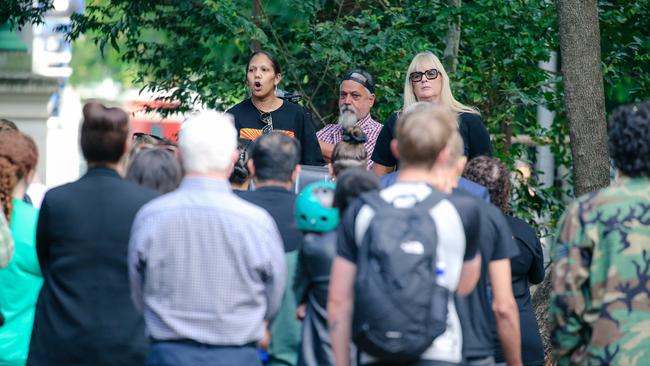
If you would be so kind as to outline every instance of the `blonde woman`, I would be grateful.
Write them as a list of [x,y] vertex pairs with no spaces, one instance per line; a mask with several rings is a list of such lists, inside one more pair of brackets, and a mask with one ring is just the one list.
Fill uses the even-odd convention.
[[[465,149],[464,153],[469,159],[482,155],[491,156],[491,147],[489,134],[482,122],[478,111],[457,101],[451,91],[449,78],[440,60],[432,52],[421,52],[414,57],[409,66],[404,85],[404,101],[402,111],[417,102],[429,102],[447,107],[458,114],[459,131],[463,139]],[[395,134],[395,126],[400,110],[392,114],[384,124],[376,143],[371,159],[374,163],[373,171],[379,176],[383,176],[393,170],[397,164],[397,159],[393,154],[390,146]]]

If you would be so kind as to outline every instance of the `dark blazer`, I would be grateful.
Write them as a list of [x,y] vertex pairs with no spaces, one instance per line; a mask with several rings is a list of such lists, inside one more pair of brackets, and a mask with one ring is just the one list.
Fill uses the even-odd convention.
[[279,231],[284,244],[284,248],[287,253],[296,250],[301,246],[303,239],[302,233],[298,231],[295,224],[294,213],[296,194],[282,187],[276,186],[261,187],[253,191],[234,191],[239,197],[260,207],[266,210],[274,220]]
[[115,171],[107,168],[92,168],[78,181],[50,190],[43,200],[37,228],[37,252],[44,279],[43,286],[36,305],[35,318],[27,365],[144,365],[147,348],[143,319],[136,311],[131,301],[127,265],[127,250],[131,227],[135,215],[142,205],[157,196],[156,192],[123,180]]

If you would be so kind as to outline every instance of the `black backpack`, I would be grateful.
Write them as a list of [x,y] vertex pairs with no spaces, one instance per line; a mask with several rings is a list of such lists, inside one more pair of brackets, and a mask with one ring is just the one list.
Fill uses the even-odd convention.
[[450,291],[436,283],[436,249],[438,240],[434,222],[429,212],[444,196],[440,192],[433,191],[427,198],[410,208],[397,208],[382,199],[378,192],[365,192],[360,198],[376,212],[363,236],[357,259],[357,269],[352,333],[354,342],[360,350],[385,361],[404,361],[417,359],[447,327],[447,309]]

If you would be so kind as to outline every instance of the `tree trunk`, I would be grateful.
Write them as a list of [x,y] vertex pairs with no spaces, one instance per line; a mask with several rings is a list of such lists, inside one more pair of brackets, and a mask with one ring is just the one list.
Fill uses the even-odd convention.
[[551,279],[550,271],[546,271],[544,281],[538,285],[532,297],[532,304],[539,328],[540,335],[542,339],[544,349],[545,365],[552,365],[553,363],[552,346],[550,342],[550,327],[548,309],[549,311],[549,302],[551,287],[550,279]]
[[557,7],[560,35],[561,57],[561,65],[564,84],[565,104],[569,125],[576,197],[609,185],[609,163],[605,114],[604,90],[601,69],[599,23],[597,0],[557,0]]
[[[443,54],[443,64],[447,72],[453,74],[456,70],[458,59],[461,18],[459,14],[448,22],[448,31],[446,37],[446,47]],[[448,0],[450,7],[461,8],[461,0]]]
[[[255,23],[257,27],[261,27],[261,4],[260,0],[252,0],[252,16]],[[250,46],[251,52],[256,52],[261,50],[261,45],[258,39],[251,39]]]

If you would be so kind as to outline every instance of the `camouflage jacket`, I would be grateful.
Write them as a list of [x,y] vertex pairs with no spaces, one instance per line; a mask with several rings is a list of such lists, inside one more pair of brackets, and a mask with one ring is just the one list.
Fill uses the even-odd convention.
[[552,291],[550,309],[552,331],[551,336],[558,365],[650,365],[650,178],[623,178],[612,186],[580,198],[567,210],[559,228],[558,235],[552,249],[554,265],[552,273]]

